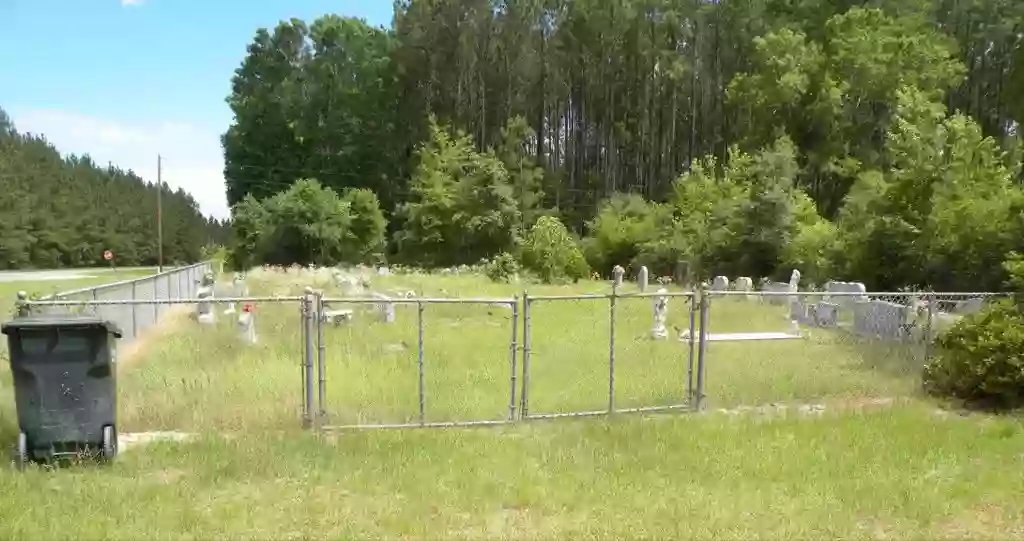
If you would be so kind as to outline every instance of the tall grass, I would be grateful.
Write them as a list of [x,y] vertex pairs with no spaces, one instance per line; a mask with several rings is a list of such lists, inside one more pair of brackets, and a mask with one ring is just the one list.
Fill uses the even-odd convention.
[[[180,430],[199,433],[194,442],[154,444],[124,453],[112,466],[0,472],[0,539],[287,538],[683,538],[748,539],[1011,538],[1024,535],[1023,431],[1017,419],[945,415],[916,395],[915,353],[893,347],[872,348],[837,334],[816,332],[799,341],[710,343],[707,356],[709,413],[547,421],[471,429],[336,432],[320,435],[299,429],[301,402],[301,338],[298,305],[265,303],[256,307],[259,345],[243,346],[225,316],[212,328],[191,322],[120,373],[120,422],[123,431]],[[509,414],[511,310],[496,306],[425,306],[426,420],[501,419]],[[359,308],[351,325],[326,328],[326,399],[331,423],[415,421],[419,412],[416,307],[400,307],[394,324],[385,324],[368,308]],[[601,409],[608,406],[608,301],[539,301],[532,312],[531,412]],[[616,401],[619,406],[672,404],[685,398],[688,347],[684,341],[650,341],[651,300],[618,299],[616,309]],[[375,290],[414,289],[421,295],[510,297],[523,287],[490,284],[477,277],[375,277]],[[738,300],[712,303],[711,332],[789,329],[782,309]],[[828,404],[822,414],[726,415],[715,408],[776,401],[814,401]],[[295,294],[310,282],[331,289],[325,277],[251,274],[252,293]],[[530,287],[530,295],[603,291],[604,284],[586,283],[570,287]],[[901,398],[885,409],[851,408],[862,398]],[[684,302],[670,301],[670,325],[688,326]],[[0,437],[12,436],[11,415],[0,416]]]

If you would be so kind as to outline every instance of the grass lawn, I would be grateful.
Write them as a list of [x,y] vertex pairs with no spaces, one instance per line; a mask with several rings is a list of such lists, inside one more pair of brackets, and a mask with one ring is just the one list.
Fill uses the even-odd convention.
[[30,294],[46,295],[131,279],[140,277],[155,273],[157,268],[147,268],[113,269],[86,269],[85,271],[90,277],[84,278],[53,280],[0,282],[0,319],[8,319],[15,303],[18,291],[24,291]]
[[[176,331],[119,368],[121,431],[177,430],[198,433],[194,441],[153,443],[124,452],[112,466],[0,472],[0,538],[48,539],[229,538],[545,538],[883,539],[1003,539],[1024,536],[1024,432],[1018,418],[947,414],[917,394],[920,353],[859,343],[839,334],[815,332],[800,341],[708,344],[707,413],[538,421],[486,428],[310,433],[301,431],[301,338],[297,305],[257,305],[258,346],[237,344],[232,323],[223,316],[215,328],[200,328],[192,321],[175,321]],[[511,310],[496,306],[425,306],[425,409],[427,421],[505,418],[509,409]],[[419,414],[416,307],[401,306],[395,324],[383,324],[361,307],[352,325],[326,328],[327,408],[332,423],[416,421]],[[538,301],[531,310],[533,350],[529,396],[531,412],[583,411],[608,407],[608,301]],[[673,404],[685,399],[687,344],[649,340],[651,300],[621,298],[616,304],[616,402],[619,407]],[[491,284],[478,277],[374,277],[376,291],[414,290],[421,296],[512,296],[523,287]],[[789,330],[783,309],[732,298],[712,301],[710,331]],[[330,289],[327,276],[253,274],[248,278],[253,294],[296,294],[308,283]],[[8,373],[0,392],[0,439],[12,443],[17,431]],[[569,287],[530,287],[530,295],[604,292],[605,284],[584,283]],[[823,412],[789,409],[717,410],[775,402],[823,403]],[[670,300],[669,325],[685,329],[689,317],[682,298]]]

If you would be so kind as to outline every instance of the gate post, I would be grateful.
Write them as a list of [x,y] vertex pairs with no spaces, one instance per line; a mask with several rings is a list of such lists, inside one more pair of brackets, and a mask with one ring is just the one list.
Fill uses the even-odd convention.
[[513,297],[511,321],[512,321],[511,329],[510,352],[510,396],[508,421],[516,421],[516,399],[517,371],[518,329],[519,311],[518,294]]
[[520,398],[520,419],[527,419],[529,416],[529,409],[528,398],[530,371],[531,349],[531,319],[530,315],[531,307],[531,301],[527,292],[523,292],[523,358],[522,369],[523,373],[521,385]]
[[325,350],[326,347],[324,333],[324,297],[322,291],[317,291],[315,295],[316,309],[315,325],[317,330],[317,370],[319,383],[318,390],[318,403],[319,407],[318,416],[318,420],[321,427],[325,423],[327,414],[326,407]]
[[616,317],[616,303],[618,295],[618,283],[614,284],[610,298],[609,309],[609,356],[608,405],[608,414],[612,414],[615,410],[615,339]]
[[692,408],[694,404],[694,374],[695,348],[696,319],[700,309],[698,303],[698,292],[696,287],[692,287],[689,302],[688,352],[686,400]]
[[696,393],[694,405],[695,409],[699,411],[704,409],[706,365],[706,352],[708,337],[708,329],[709,313],[711,300],[707,288],[702,287],[700,293],[700,322],[698,352],[697,365],[697,372]]
[[314,346],[313,335],[314,299],[311,288],[307,287],[302,301],[303,311],[303,336],[304,340],[303,355],[303,379],[304,383],[303,412],[303,428],[309,428],[313,425],[314,393],[314,377],[313,352]]

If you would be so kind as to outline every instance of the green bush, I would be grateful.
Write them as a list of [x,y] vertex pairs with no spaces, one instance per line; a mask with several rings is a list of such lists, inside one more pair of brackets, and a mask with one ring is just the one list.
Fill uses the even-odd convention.
[[578,242],[558,219],[550,216],[542,216],[530,230],[521,248],[521,259],[524,267],[537,274],[543,282],[552,283],[567,280],[577,280],[585,278],[589,275],[590,269]]
[[513,255],[506,252],[501,252],[484,265],[484,274],[493,281],[498,282],[511,282],[518,276],[521,271],[521,266],[519,262]]
[[1012,409],[1024,405],[1024,313],[1011,302],[1004,302],[979,313],[965,317],[949,330],[938,337],[936,355],[925,368],[923,381],[925,390],[933,395],[959,399],[970,405],[996,409]]

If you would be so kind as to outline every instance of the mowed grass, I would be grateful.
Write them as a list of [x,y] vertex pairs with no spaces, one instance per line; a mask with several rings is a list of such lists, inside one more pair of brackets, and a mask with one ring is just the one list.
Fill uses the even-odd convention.
[[82,271],[91,276],[84,278],[53,280],[0,282],[0,319],[6,320],[10,318],[19,291],[42,296],[99,285],[137,278],[155,273],[157,268],[104,269],[86,269]]
[[[873,348],[837,334],[813,333],[801,341],[710,344],[707,353],[707,413],[657,415],[528,422],[499,427],[314,433],[301,431],[301,337],[298,305],[262,303],[257,306],[258,346],[238,345],[231,319],[223,316],[214,328],[183,321],[177,333],[119,370],[121,431],[180,430],[199,433],[193,442],[153,444],[124,452],[112,466],[0,471],[0,538],[50,539],[223,538],[496,538],[937,539],[1003,539],[1024,536],[1024,432],[1018,419],[944,414],[917,394],[916,353],[891,346]],[[425,420],[504,419],[510,413],[512,310],[498,306],[425,305],[424,350]],[[370,307],[359,307],[352,325],[326,328],[326,403],[330,423],[413,422],[419,419],[417,309],[400,306],[395,324],[382,324]],[[537,302],[531,309],[532,349],[529,409],[535,413],[598,410],[608,406],[609,302],[590,300]],[[616,300],[616,406],[672,405],[685,399],[688,343],[650,340],[651,300]],[[478,277],[374,277],[374,290],[395,293],[413,289],[418,295],[512,297],[522,286],[490,284]],[[713,300],[709,331],[788,331],[785,309],[739,300]],[[251,274],[252,293],[296,294],[309,283],[333,293],[326,277]],[[824,413],[725,414],[717,407],[785,401],[826,403]],[[606,284],[585,283],[574,286],[528,288],[531,295],[605,292]],[[669,326],[689,326],[683,297],[670,299]],[[7,398],[0,421],[0,437],[13,442],[13,403]],[[882,398],[896,400],[881,408],[852,408]]]

